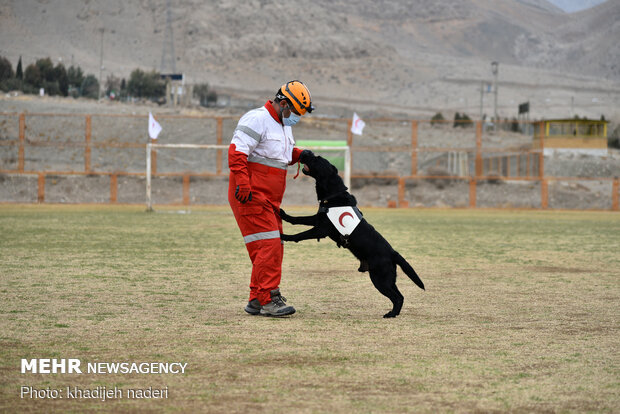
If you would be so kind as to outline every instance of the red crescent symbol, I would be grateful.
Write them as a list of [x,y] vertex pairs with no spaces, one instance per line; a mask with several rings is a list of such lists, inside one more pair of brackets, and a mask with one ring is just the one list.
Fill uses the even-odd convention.
[[362,120],[358,118],[355,122],[355,126],[357,129],[357,125],[359,121],[360,121]]
[[353,216],[352,214],[348,212],[345,212],[341,214],[339,218],[339,222],[342,227],[344,227],[343,221],[344,217],[348,215],[349,216],[353,218]]

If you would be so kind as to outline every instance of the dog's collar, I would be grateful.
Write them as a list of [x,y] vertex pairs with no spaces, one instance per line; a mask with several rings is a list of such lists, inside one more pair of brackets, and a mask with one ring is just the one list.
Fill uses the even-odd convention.
[[332,199],[337,197],[338,196],[347,192],[347,190],[342,190],[342,191],[332,194],[318,201],[320,205],[324,205],[326,204]]

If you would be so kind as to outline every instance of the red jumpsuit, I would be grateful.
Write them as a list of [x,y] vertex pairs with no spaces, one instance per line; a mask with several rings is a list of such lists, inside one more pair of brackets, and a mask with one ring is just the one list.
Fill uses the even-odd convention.
[[[247,112],[239,121],[229,148],[228,157],[230,171],[228,200],[242,235],[252,263],[249,300],[258,299],[262,306],[271,301],[270,291],[279,287],[283,254],[283,244],[280,239],[282,228],[282,222],[279,216],[279,210],[286,186],[287,167],[298,161],[301,150],[295,147],[291,127],[282,125],[269,100],[263,107]],[[244,204],[240,203],[235,197],[236,186],[251,186],[252,200]]]

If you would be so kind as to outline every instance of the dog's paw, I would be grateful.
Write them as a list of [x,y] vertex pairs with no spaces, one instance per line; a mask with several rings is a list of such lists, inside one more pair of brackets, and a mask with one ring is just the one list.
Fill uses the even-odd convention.
[[366,272],[369,270],[368,263],[367,261],[360,261],[360,265],[358,269],[358,272]]
[[387,313],[382,317],[385,318],[394,318],[398,315],[396,314],[391,311]]
[[297,240],[294,240],[292,236],[280,233],[280,239],[283,241],[293,241],[297,242]]
[[290,220],[290,216],[287,215],[284,210],[280,209],[279,212],[280,218],[283,220],[288,222]]

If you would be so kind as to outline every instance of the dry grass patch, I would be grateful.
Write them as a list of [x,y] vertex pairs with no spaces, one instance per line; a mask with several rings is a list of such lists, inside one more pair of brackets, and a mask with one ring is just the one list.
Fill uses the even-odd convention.
[[[618,356],[620,276],[620,256],[617,251],[620,217],[613,213],[401,210],[364,209],[365,216],[417,270],[428,289],[424,293],[399,271],[398,284],[406,299],[401,316],[392,321],[380,318],[391,304],[373,288],[366,274],[357,273],[357,260],[328,240],[286,245],[282,291],[299,312],[287,319],[254,318],[243,313],[249,279],[249,261],[233,218],[227,208],[193,208],[190,214],[175,214],[174,208],[147,215],[138,207],[0,206],[2,265],[0,269],[0,411],[111,411],[220,412],[273,411],[275,406],[290,412],[570,411],[616,412],[620,407],[620,372]],[[40,375],[19,373],[20,358],[79,358],[86,362],[182,361],[189,363],[185,375]],[[41,387],[169,387],[168,400],[79,401],[19,399],[19,385]],[[312,213],[313,209],[291,209],[294,214]]]

